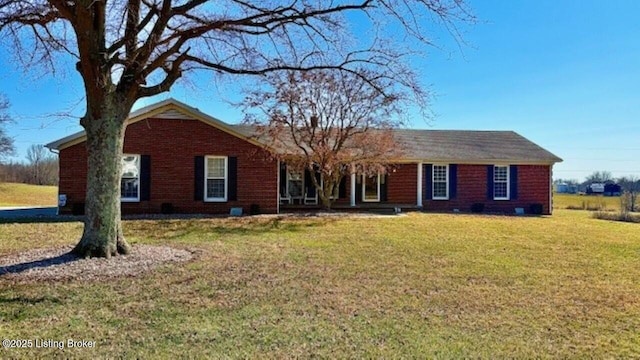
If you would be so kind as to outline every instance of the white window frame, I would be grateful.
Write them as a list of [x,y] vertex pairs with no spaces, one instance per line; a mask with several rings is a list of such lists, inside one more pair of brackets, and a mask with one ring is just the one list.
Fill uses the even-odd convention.
[[369,176],[363,174],[362,177],[362,202],[380,202],[381,177],[379,173],[377,175],[377,195],[376,199],[366,199],[366,177],[368,177]]
[[[496,164],[498,165],[494,165],[493,178],[493,199],[502,201],[506,200],[510,200],[510,165],[504,165]],[[496,181],[496,168],[499,168],[498,167],[502,168],[506,168],[506,197],[497,197],[496,194],[496,185],[495,187]]]
[[[449,185],[450,177],[449,168],[449,164],[433,164],[432,167],[432,180],[431,178],[432,186],[432,193],[431,191],[432,196],[432,200],[449,200]],[[445,178],[446,188],[445,190],[446,194],[444,197],[440,196],[435,196],[435,172],[434,170],[436,166],[442,167],[443,166],[445,167],[445,171],[446,173]]]
[[[204,181],[204,202],[226,202],[228,197],[228,156],[205,156]],[[208,177],[208,159],[224,159],[225,173],[224,180],[225,188],[224,193],[224,197],[220,198],[221,197],[207,197],[207,181],[210,179],[221,179],[218,177]]]
[[[136,162],[138,171],[137,181],[138,179],[137,195],[134,199],[134,197],[120,197],[120,201],[123,202],[140,202],[141,177],[141,155],[139,154],[124,154],[123,153],[122,158],[126,157],[130,157],[132,156],[136,158]],[[123,175],[121,171],[120,181],[122,182]]]

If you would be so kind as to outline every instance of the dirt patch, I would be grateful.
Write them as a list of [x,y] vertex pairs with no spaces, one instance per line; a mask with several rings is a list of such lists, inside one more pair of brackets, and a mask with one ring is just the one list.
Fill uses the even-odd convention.
[[193,258],[193,253],[186,250],[163,246],[135,245],[131,254],[112,257],[110,259],[102,258],[84,259],[68,253],[73,247],[45,249],[35,249],[16,254],[0,257],[0,280],[31,281],[80,280],[90,280],[128,276],[137,276],[164,264],[171,263],[186,262]]

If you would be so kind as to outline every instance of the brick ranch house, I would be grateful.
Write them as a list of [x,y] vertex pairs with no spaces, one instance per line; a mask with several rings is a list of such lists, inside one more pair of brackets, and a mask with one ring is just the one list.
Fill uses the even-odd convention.
[[[232,208],[242,208],[244,212],[276,213],[285,210],[318,208],[318,198],[308,173],[294,173],[269,155],[269,150],[252,136],[252,127],[227,124],[176,100],[170,99],[143,108],[130,114],[125,134],[121,199],[123,214],[162,212],[228,214]],[[402,129],[395,132],[396,140],[405,148],[405,158],[397,160],[386,174],[370,177],[354,174],[345,177],[339,188],[335,209],[396,208],[446,212],[451,211],[467,212],[482,206],[485,212],[513,213],[518,208],[550,215],[552,209],[552,166],[561,159],[512,131],[451,131]],[[64,214],[84,212],[87,159],[84,132],[79,132],[45,145],[59,153],[59,213]]]

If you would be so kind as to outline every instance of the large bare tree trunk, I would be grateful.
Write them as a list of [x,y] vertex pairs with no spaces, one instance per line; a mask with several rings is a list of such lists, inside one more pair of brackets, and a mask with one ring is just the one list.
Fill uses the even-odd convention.
[[330,184],[326,184],[328,182],[324,182],[321,187],[322,189],[321,194],[319,194],[325,211],[331,211],[331,207],[334,200],[332,198],[331,200],[332,190],[329,190],[333,188]]
[[102,103],[99,111],[87,111],[87,115],[80,121],[85,129],[87,136],[88,160],[87,184],[85,204],[85,222],[84,231],[81,239],[72,252],[82,257],[108,257],[120,254],[126,254],[130,252],[130,248],[123,235],[121,220],[121,209],[120,196],[123,144],[125,127],[124,122],[128,113],[128,109],[126,105],[111,99]]
[[325,211],[332,211],[332,205],[334,202],[336,197],[334,197],[336,191],[336,187],[338,187],[341,180],[341,178],[337,179],[337,180],[333,178],[329,180],[323,181],[323,184],[318,184],[314,177],[312,180],[319,198]]

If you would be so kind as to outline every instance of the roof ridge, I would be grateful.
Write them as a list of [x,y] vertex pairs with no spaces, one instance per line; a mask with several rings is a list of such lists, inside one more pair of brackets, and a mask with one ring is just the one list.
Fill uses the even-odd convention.
[[[522,136],[516,132],[512,130],[484,130],[462,129],[424,129],[402,128],[393,128],[392,131],[415,131],[438,132],[475,132],[498,133],[512,133]],[[259,126],[254,124],[234,123],[226,123],[230,126],[243,126],[252,127]]]

